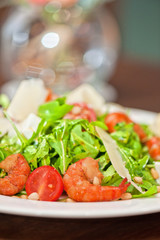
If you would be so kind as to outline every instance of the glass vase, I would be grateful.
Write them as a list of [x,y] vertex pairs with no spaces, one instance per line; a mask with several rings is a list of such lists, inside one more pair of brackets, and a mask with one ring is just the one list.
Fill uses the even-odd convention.
[[32,5],[28,6],[17,6],[12,8],[10,13],[2,28],[1,49],[1,53],[4,76],[7,81],[2,90],[11,96],[14,94],[14,90],[21,80],[28,78],[42,78],[47,86],[52,88],[57,94],[63,94],[71,90],[84,83],[88,83],[94,86],[106,99],[110,101],[114,100],[116,96],[116,92],[113,87],[109,85],[109,80],[114,70],[118,55],[120,44],[120,36],[118,26],[115,19],[107,8],[107,4],[94,4],[86,5],[87,1],[79,1],[78,4],[68,8],[62,8],[58,1],[48,3],[44,7]]

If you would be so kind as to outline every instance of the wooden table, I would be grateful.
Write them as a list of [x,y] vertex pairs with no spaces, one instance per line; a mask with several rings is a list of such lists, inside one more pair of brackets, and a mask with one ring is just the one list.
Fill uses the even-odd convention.
[[[37,218],[0,214],[0,239],[66,239],[70,240],[75,239],[95,239],[99,240],[102,239],[115,240],[120,239],[133,240],[137,239],[153,240],[160,239],[160,213],[141,216],[127,217],[121,218],[99,219],[86,220],[64,219]],[[160,88],[160,70],[158,66],[154,66],[141,62],[139,62],[122,57],[117,66],[115,73],[110,82],[118,91],[118,96],[117,103],[119,103],[129,107],[135,107],[153,111],[160,111],[160,96],[159,92]]]

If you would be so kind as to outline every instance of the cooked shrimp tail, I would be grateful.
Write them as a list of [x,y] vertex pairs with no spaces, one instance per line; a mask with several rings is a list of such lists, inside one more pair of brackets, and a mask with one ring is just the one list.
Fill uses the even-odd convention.
[[84,159],[83,159],[71,165],[68,169],[66,173],[63,178],[64,188],[70,198],[76,201],[85,202],[109,201],[120,199],[123,193],[125,193],[130,183],[126,183],[127,179],[125,178],[118,187],[112,186],[101,186],[101,181],[102,183],[103,176],[99,169],[98,161],[95,160],[89,157]]
[[124,178],[120,185],[119,184],[119,188],[121,188],[123,192],[123,193],[127,191],[127,189],[130,185],[132,183],[127,183],[126,185],[127,179],[128,178]]
[[9,156],[6,159],[1,162],[0,163],[0,168],[4,170],[4,171],[9,174],[3,178],[0,178],[0,194],[9,196],[14,195],[19,192],[23,189],[26,182],[29,174],[30,172],[30,168],[27,161],[26,160],[23,155],[19,154],[14,154]]

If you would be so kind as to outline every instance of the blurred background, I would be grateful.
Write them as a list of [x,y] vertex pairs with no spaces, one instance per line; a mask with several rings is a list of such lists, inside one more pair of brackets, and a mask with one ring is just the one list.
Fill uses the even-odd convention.
[[147,0],[140,0],[142,1],[134,0],[135,1],[129,0],[121,0],[116,3],[115,9],[119,24],[121,32],[122,40],[122,49],[123,53],[131,57],[135,58],[155,64],[160,62],[160,29],[159,25],[160,21],[160,0],[154,0],[153,1]]
[[[123,0],[107,1],[90,0],[70,1],[69,5],[59,4],[58,1],[49,3],[44,7],[35,4],[30,0],[32,7],[23,3],[26,1],[20,1],[18,5],[11,5],[9,1],[6,7],[6,1],[0,0],[0,25],[1,29],[0,36],[0,72],[1,90],[5,91],[12,96],[15,88],[20,81],[25,78],[38,77],[43,78],[47,86],[50,86],[60,93],[63,93],[71,90],[82,83],[87,83],[91,84],[105,97],[107,101],[113,101],[129,107],[136,107],[154,111],[160,111],[160,96],[159,92],[160,86],[160,1],[156,0],[152,1],[148,0]],[[59,35],[46,35],[54,32]]]

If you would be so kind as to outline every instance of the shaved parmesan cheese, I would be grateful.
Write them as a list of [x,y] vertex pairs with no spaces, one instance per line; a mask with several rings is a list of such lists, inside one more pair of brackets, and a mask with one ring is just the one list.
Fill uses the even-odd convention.
[[[36,131],[41,120],[41,118],[40,118],[34,114],[30,114],[23,122],[19,123],[14,123],[19,131],[20,132],[28,139],[32,136],[33,132],[35,132]],[[0,118],[0,136],[2,136],[7,133],[8,133],[9,136],[12,137],[16,135],[16,133],[11,124],[7,118]]]
[[[159,175],[160,176],[160,162],[155,162],[155,168]],[[160,177],[157,179],[157,183],[160,184]]]
[[155,119],[151,125],[150,126],[151,131],[157,136],[160,137],[160,113],[158,114],[157,115]]
[[119,104],[114,103],[110,102],[105,104],[104,104],[101,109],[101,113],[103,114],[107,112],[111,113],[114,112],[122,112],[127,113],[128,109]]
[[102,140],[108,154],[111,162],[114,168],[119,175],[123,178],[127,178],[128,181],[138,190],[142,193],[143,193],[142,189],[135,183],[131,180],[131,177],[128,170],[125,166],[122,158],[120,153],[118,149],[118,146],[115,141],[111,138],[109,134],[100,128],[96,126],[97,127],[95,127],[98,134],[101,139]]
[[0,118],[0,136],[2,136],[7,133],[7,132],[12,131],[12,127],[9,121],[7,120],[9,119],[4,118]]
[[[17,134],[16,133],[8,119],[3,117],[4,118],[0,118],[0,136],[2,136],[7,133],[9,133],[7,134],[11,137],[13,137]],[[20,125],[18,123],[14,123],[19,131],[20,131]]]
[[33,132],[35,132],[36,131],[41,120],[41,118],[32,113],[21,123],[20,122],[20,126],[19,128],[21,133],[28,139],[32,136]]
[[68,94],[67,99],[67,103],[71,104],[73,103],[80,102],[84,102],[90,105],[95,110],[97,114],[101,114],[101,109],[104,104],[105,104],[105,100],[91,85],[87,84],[83,84]]
[[11,118],[17,121],[22,121],[31,113],[37,113],[38,106],[42,104],[45,100],[47,93],[47,91],[42,80],[40,79],[33,79],[29,80],[26,80],[22,81],[17,90],[15,95],[12,100],[7,110],[7,111]]

